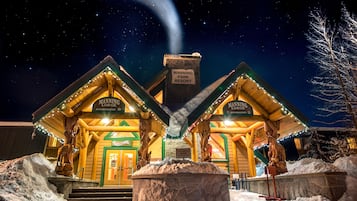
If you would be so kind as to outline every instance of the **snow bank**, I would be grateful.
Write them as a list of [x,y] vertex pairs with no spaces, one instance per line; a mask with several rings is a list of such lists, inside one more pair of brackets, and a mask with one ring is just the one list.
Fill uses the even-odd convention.
[[346,180],[346,185],[347,189],[345,193],[341,198],[340,201],[353,201],[357,200],[357,190],[356,192],[357,186],[357,155],[352,155],[354,156],[342,157],[337,159],[337,160],[332,164],[341,170],[346,172],[347,173]]
[[231,190],[229,191],[230,197],[230,201],[265,201],[266,199],[262,197],[258,197],[263,195],[261,195],[256,193],[254,193],[242,190]]
[[[347,189],[345,193],[338,201],[353,201],[357,200],[357,155],[350,155],[352,156],[338,158],[334,163],[327,163],[320,159],[306,158],[302,159],[298,161],[288,161],[287,166],[288,172],[280,175],[285,175],[304,174],[310,173],[333,172],[340,172],[342,171],[347,173],[346,180],[346,185]],[[309,198],[299,198],[295,201],[307,200],[309,201],[320,200],[324,201],[329,199],[321,197],[315,197]]]
[[9,160],[0,162],[0,200],[3,201],[29,201],[29,200],[33,201],[37,200],[46,201],[65,201],[63,195],[56,193],[56,187],[48,182],[47,177],[55,174],[53,171],[54,167],[43,155],[38,153],[11,160]]
[[298,161],[289,161],[287,162],[287,166],[288,172],[280,175],[289,175],[300,174],[313,173],[332,172],[336,172],[343,171],[331,163],[327,163],[320,159],[309,158],[305,158]]

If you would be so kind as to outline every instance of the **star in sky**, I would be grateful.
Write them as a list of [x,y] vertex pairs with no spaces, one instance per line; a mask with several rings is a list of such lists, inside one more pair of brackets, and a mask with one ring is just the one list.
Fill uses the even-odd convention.
[[[162,61],[164,53],[169,53],[168,40],[165,27],[153,11],[134,0],[123,0],[37,1],[19,0],[17,1],[1,1],[0,6],[0,63],[3,77],[0,81],[0,88],[3,97],[0,101],[0,120],[32,120],[30,114],[102,60],[105,56],[110,55],[121,65],[143,86],[162,69]],[[182,53],[200,52],[203,57],[201,64],[201,86],[205,87],[220,77],[228,73],[242,61],[246,62],[263,78],[307,116],[313,118],[313,108],[317,103],[309,96],[311,87],[306,81],[314,72],[314,65],[306,60],[306,44],[305,35],[308,25],[308,15],[311,10],[318,7],[322,7],[333,20],[338,18],[341,1],[306,0],[296,1],[281,0],[261,1],[256,0],[246,1],[201,1],[173,1],[182,25],[183,35]],[[352,0],[344,2],[353,13],[357,12]]]

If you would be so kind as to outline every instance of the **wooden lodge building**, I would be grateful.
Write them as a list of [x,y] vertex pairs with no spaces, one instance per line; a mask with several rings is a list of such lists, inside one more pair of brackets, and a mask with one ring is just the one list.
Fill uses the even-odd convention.
[[98,181],[101,186],[114,185],[131,185],[131,174],[147,163],[163,160],[167,158],[189,158],[196,162],[209,161],[228,171],[231,175],[239,173],[246,173],[251,176],[257,175],[255,167],[257,160],[266,161],[263,155],[254,149],[267,143],[266,128],[272,125],[279,133],[279,139],[299,133],[307,129],[305,117],[254,72],[247,64],[243,63],[204,89],[200,90],[200,67],[201,55],[197,53],[185,55],[164,55],[164,68],[150,84],[144,88],[129,75],[122,66],[118,65],[112,57],[108,56],[98,64],[33,113],[33,122],[36,133],[47,135],[48,139],[45,151],[45,155],[56,160],[58,149],[65,143],[66,119],[76,117],[77,132],[75,136],[75,153],[73,157],[74,174],[85,179]]

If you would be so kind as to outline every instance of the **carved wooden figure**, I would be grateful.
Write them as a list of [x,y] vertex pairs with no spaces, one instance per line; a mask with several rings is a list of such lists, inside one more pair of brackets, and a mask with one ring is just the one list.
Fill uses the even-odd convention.
[[138,153],[139,160],[138,161],[137,168],[138,170],[145,165],[150,163],[151,156],[151,152],[147,151],[149,150],[149,141],[150,143],[149,133],[151,130],[151,118],[145,118],[147,119],[141,118],[140,121],[139,130],[140,128],[140,139],[141,145],[139,150]]
[[78,117],[76,116],[72,116],[74,117],[65,117],[64,120],[64,126],[65,130],[64,133],[65,137],[65,141],[63,145],[59,148],[58,153],[57,162],[55,170],[57,174],[67,176],[72,176],[73,174],[73,151],[75,147],[76,141],[76,136],[80,131],[79,125],[77,123]]
[[211,162],[212,149],[211,145],[208,142],[210,136],[210,132],[209,121],[202,121],[199,125],[199,132],[201,139],[201,144],[200,142],[201,148],[201,161]]
[[286,163],[286,155],[285,150],[283,146],[276,141],[279,136],[278,132],[279,128],[279,122],[275,122],[268,120],[265,123],[265,130],[268,140],[269,145],[269,149],[268,153],[269,161],[268,168],[272,170],[274,170],[275,171],[270,173],[273,174],[279,174],[287,172]]

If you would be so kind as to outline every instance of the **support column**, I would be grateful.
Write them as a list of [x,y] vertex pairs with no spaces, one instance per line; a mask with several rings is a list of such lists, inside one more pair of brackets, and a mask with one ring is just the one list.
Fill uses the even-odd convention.
[[91,180],[96,180],[96,174],[98,162],[98,151],[99,143],[98,143],[100,140],[99,136],[95,133],[91,133],[92,137],[92,139],[96,140],[95,141],[95,144],[93,156],[93,165],[91,175]]
[[248,166],[249,164],[249,176],[253,177],[256,176],[256,165],[254,156],[254,152],[253,148],[255,133],[254,128],[251,132],[246,134],[247,146]]
[[140,132],[140,148],[138,152],[138,158],[139,158],[137,166],[137,170],[149,163],[150,163],[151,154],[152,153],[148,151],[149,147],[150,140],[149,135],[150,130],[151,132],[151,118],[148,112],[142,112],[140,120],[139,128]]
[[87,150],[89,142],[88,140],[89,138],[89,131],[84,129],[82,130],[80,137],[81,137],[80,140],[79,159],[79,163],[77,173],[79,177],[83,178],[84,173],[86,164],[87,156]]
[[232,140],[231,139],[233,154],[233,159],[234,165],[233,163],[234,167],[234,171],[232,172],[237,173],[238,173],[239,169],[238,171],[238,160],[237,151],[237,147],[236,142],[235,142]]
[[201,161],[211,162],[212,152],[212,147],[208,142],[210,135],[210,129],[209,120],[205,120],[201,122],[200,123],[198,126],[198,131],[200,135],[201,139],[200,143],[201,147]]
[[198,157],[197,150],[198,152],[197,145],[197,139],[196,134],[194,131],[192,134],[192,145],[193,143],[192,150],[193,153],[192,154],[192,159],[194,162],[198,162]]

